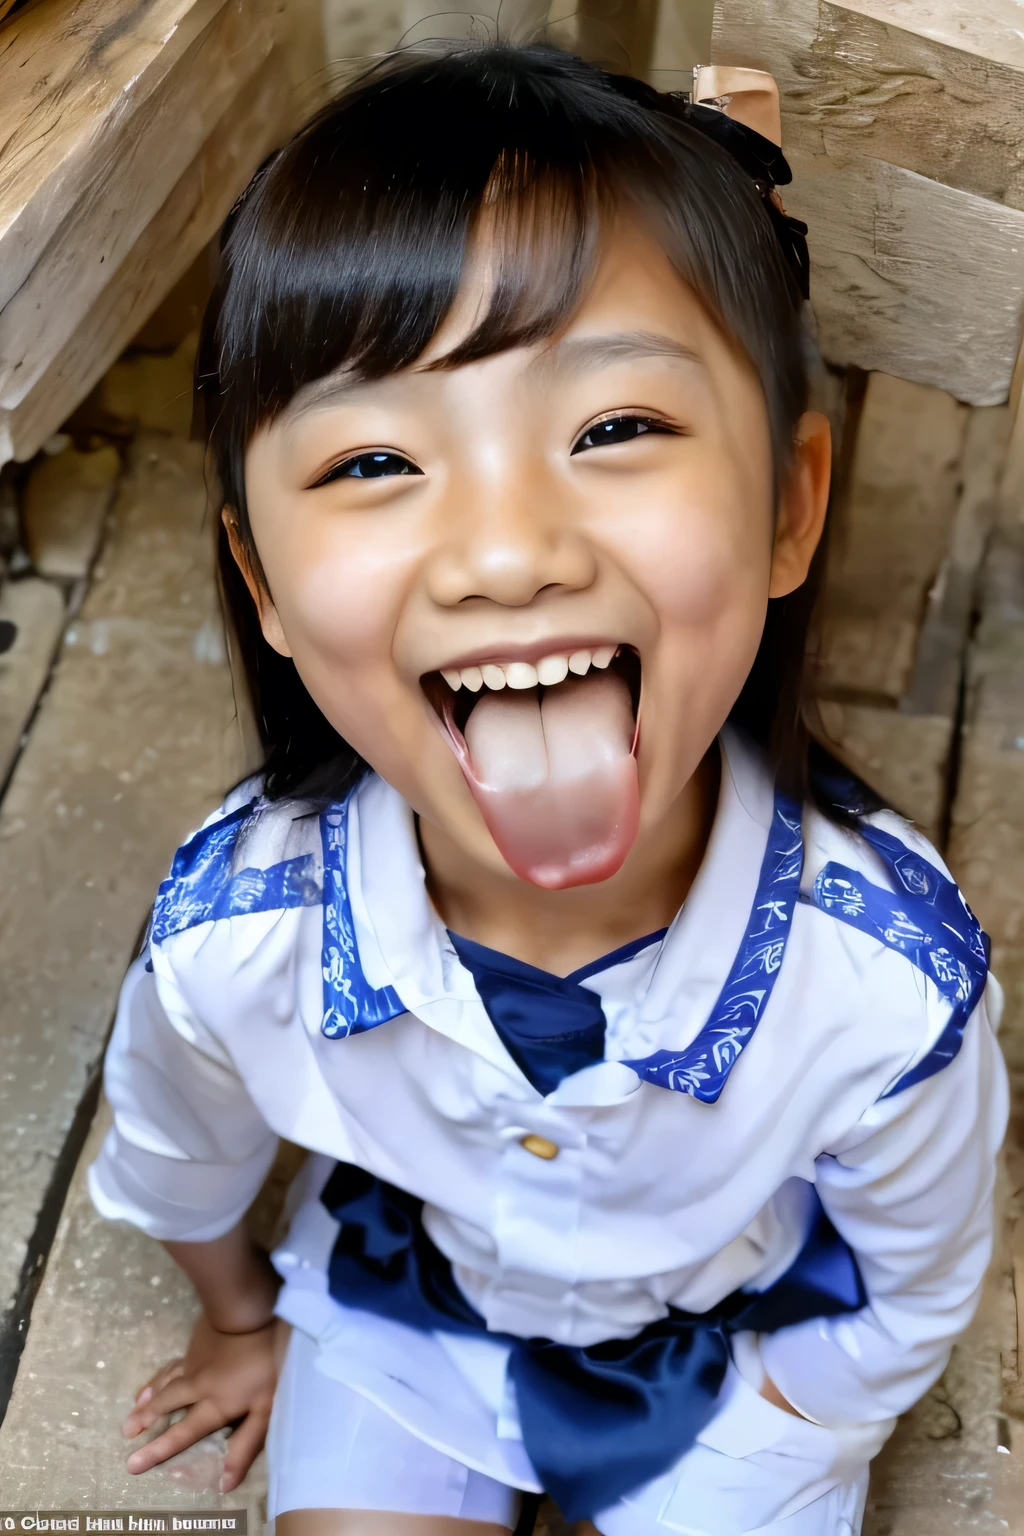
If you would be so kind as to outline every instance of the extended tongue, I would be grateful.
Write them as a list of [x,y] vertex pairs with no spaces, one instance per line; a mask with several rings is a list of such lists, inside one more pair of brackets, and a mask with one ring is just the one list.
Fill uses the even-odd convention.
[[553,890],[603,880],[620,868],[635,840],[639,819],[638,769],[632,752],[635,730],[629,690],[624,680],[613,672],[591,672],[585,679],[572,679],[543,694],[506,690],[481,696],[464,728],[468,753],[459,757],[466,779],[499,851],[517,876]]

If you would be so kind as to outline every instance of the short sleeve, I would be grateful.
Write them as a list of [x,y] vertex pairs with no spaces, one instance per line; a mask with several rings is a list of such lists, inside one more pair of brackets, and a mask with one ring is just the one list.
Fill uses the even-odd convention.
[[273,1160],[278,1142],[258,1111],[223,1047],[200,1023],[183,999],[166,956],[154,947],[152,959],[142,956],[131,966],[124,983],[105,1065],[104,1082],[114,1121],[89,1175],[89,1190],[96,1208],[108,1219],[125,1219],[161,1240],[209,1241],[235,1226],[256,1195]]

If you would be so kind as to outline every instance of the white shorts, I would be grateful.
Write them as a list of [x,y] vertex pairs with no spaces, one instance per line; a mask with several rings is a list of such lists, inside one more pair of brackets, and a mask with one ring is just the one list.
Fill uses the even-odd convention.
[[[293,1327],[274,1402],[267,1442],[270,1518],[295,1509],[368,1509],[410,1514],[448,1516],[514,1528],[520,1507],[518,1490],[464,1464],[421,1439],[361,1393],[317,1369],[318,1342]],[[757,1404],[780,1416],[779,1434],[773,1447],[742,1456],[699,1444],[670,1471],[595,1518],[603,1536],[852,1536],[859,1534],[868,1482],[866,1464],[850,1468],[847,1476],[791,1513],[755,1527],[745,1522],[744,1509],[764,1504],[765,1487],[781,1477],[812,1487],[830,1431],[771,1408],[742,1382],[733,1382],[732,1415],[742,1408],[744,1391],[753,1396],[752,1416],[761,1414]]]

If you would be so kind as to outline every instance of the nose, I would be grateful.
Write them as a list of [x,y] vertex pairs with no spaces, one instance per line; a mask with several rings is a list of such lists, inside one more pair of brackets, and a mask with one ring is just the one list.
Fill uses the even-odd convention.
[[449,506],[448,535],[436,553],[427,576],[431,598],[440,606],[453,607],[469,599],[483,599],[508,607],[528,606],[543,590],[581,591],[593,584],[598,570],[595,552],[564,507],[524,475],[517,485],[496,493],[493,483],[465,500],[460,510]]

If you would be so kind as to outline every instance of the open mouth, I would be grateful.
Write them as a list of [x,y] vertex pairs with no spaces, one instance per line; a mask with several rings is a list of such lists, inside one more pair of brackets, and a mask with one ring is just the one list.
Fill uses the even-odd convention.
[[636,752],[639,731],[640,661],[635,649],[626,643],[604,642],[543,647],[511,657],[468,657],[424,676],[421,683],[499,850],[516,875],[552,890],[602,880],[619,869],[635,840],[640,819]]

